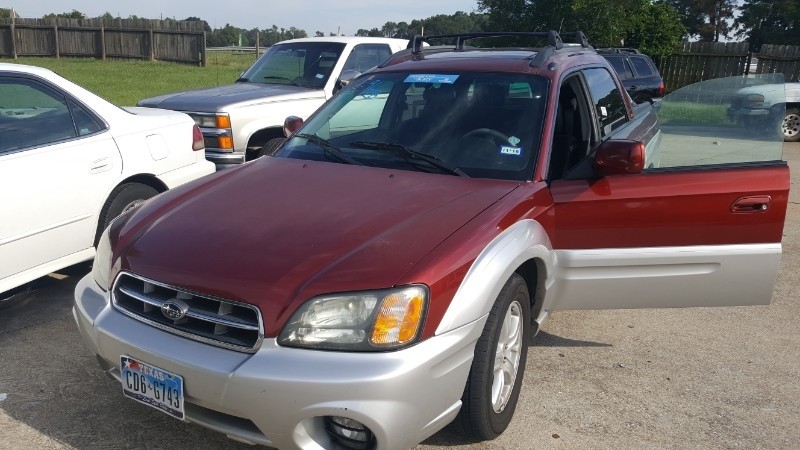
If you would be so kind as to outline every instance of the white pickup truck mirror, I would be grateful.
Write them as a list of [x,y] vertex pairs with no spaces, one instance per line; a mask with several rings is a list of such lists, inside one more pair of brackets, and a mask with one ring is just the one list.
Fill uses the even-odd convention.
[[608,140],[599,147],[596,152],[594,162],[594,166],[597,171],[603,175],[634,174],[641,173],[645,165],[645,146],[641,141],[627,140]]
[[362,74],[360,71],[351,69],[349,70],[344,70],[341,74],[338,80],[340,87],[344,87]]

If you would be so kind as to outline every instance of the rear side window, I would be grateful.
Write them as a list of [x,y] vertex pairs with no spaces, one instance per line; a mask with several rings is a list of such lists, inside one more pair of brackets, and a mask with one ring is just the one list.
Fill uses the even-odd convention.
[[615,70],[621,79],[633,78],[633,74],[631,68],[629,64],[625,58],[621,56],[611,56],[606,58]]
[[378,66],[389,58],[392,53],[389,46],[384,44],[362,44],[355,47],[346,62],[343,70],[356,70],[363,73],[374,67]]
[[633,66],[638,76],[641,77],[649,76],[653,75],[653,71],[649,63],[646,58],[639,56],[631,56],[630,59]]
[[627,122],[627,112],[623,98],[615,82],[611,75],[607,70],[600,68],[586,69],[584,73],[593,101],[600,127],[601,137],[606,136]]

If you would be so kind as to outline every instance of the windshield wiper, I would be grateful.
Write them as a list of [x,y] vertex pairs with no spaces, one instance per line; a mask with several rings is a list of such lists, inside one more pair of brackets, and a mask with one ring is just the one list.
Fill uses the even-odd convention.
[[294,136],[295,137],[305,139],[316,144],[323,149],[326,154],[332,156],[342,162],[354,165],[364,165],[364,164],[343,152],[340,148],[328,141],[316,135],[301,133]]
[[245,77],[241,77],[236,80],[237,84],[239,82],[249,82],[250,80],[250,79]]
[[445,162],[438,157],[414,150],[399,144],[381,142],[363,141],[354,141],[349,144],[353,146],[370,150],[389,151],[400,154],[407,159],[418,159],[446,172],[463,177],[470,177],[458,167],[452,168]]
[[306,87],[304,86],[299,84],[293,80],[286,77],[278,76],[264,76],[263,79],[268,80],[285,80],[289,82],[288,84],[291,84],[295,86],[302,87]]

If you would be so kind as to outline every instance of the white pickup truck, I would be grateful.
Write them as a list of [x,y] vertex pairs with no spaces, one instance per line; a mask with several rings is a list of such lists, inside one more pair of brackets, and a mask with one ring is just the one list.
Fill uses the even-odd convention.
[[775,119],[772,123],[779,121],[781,113],[784,117],[781,123],[781,132],[786,142],[795,142],[800,141],[800,81],[791,83],[759,85],[747,87],[739,90],[732,100],[731,105],[728,109],[728,117],[732,120],[747,126],[751,122],[757,123],[771,117]]
[[406,48],[407,40],[386,38],[337,36],[288,40],[274,45],[240,76],[235,84],[175,93],[154,97],[140,101],[137,106],[162,108],[184,112],[192,116],[202,131],[206,147],[206,157],[217,165],[217,169],[237,165],[271,152],[283,141],[282,127],[285,118],[290,115],[307,118],[346,82],[387,60],[391,54]]

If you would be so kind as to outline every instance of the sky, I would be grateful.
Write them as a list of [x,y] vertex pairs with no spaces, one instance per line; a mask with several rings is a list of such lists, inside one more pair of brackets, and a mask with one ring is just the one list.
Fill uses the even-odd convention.
[[154,19],[171,17],[179,20],[194,16],[207,21],[212,28],[219,28],[227,24],[248,30],[254,28],[265,29],[275,25],[281,28],[297,27],[313,36],[315,31],[336,33],[341,26],[341,34],[352,35],[360,28],[369,29],[375,27],[380,28],[388,21],[399,22],[425,18],[440,14],[452,14],[457,11],[472,12],[477,10],[477,0],[264,0],[260,1],[246,0],[118,0],[114,1],[78,0],[0,0],[0,7],[15,9],[19,16],[25,18],[40,18],[47,13],[59,13],[77,10],[92,18],[101,15],[108,11],[114,16],[125,18],[132,15]]

